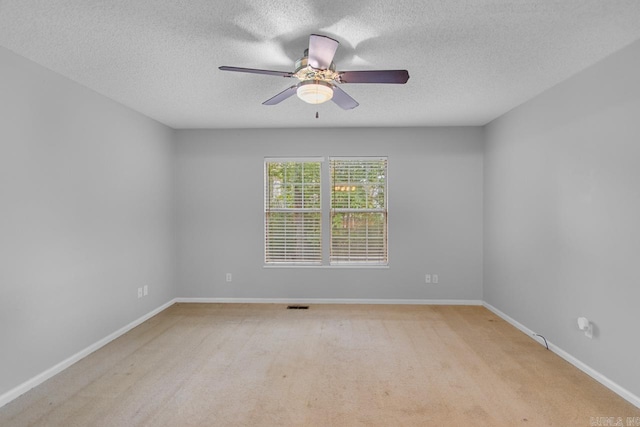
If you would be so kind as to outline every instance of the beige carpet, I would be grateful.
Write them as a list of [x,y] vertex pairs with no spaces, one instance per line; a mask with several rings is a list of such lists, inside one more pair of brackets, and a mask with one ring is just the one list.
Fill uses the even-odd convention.
[[452,306],[313,305],[307,310],[287,310],[284,304],[176,304],[38,387],[0,409],[0,426],[477,426],[589,426],[598,417],[640,417],[639,410],[482,307]]

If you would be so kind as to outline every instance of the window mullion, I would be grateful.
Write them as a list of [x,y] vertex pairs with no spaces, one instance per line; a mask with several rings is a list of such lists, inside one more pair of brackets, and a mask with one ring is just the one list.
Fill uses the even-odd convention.
[[329,265],[330,256],[331,234],[331,221],[332,217],[331,210],[332,186],[332,181],[330,174],[330,168],[328,162],[323,162],[321,165],[321,182],[320,186],[321,190],[322,229],[322,265]]

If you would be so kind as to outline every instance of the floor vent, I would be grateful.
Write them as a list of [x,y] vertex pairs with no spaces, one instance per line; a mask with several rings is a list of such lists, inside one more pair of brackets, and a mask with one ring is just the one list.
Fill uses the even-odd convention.
[[289,305],[288,307],[287,305],[287,309],[294,309],[299,310],[308,309],[309,307],[310,306],[298,305]]

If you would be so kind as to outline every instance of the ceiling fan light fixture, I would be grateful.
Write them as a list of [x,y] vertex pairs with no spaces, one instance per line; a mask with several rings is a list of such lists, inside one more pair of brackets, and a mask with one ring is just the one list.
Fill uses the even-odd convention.
[[309,81],[301,82],[298,86],[296,93],[299,98],[304,101],[311,104],[320,104],[331,100],[333,96],[333,88],[331,84],[327,82],[319,80],[311,80]]

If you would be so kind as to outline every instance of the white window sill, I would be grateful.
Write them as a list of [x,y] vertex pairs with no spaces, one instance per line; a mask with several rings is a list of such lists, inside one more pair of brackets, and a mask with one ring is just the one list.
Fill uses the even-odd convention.
[[386,269],[390,268],[389,265],[375,265],[355,264],[333,265],[317,265],[281,264],[275,265],[263,265],[263,268],[268,269],[290,269],[288,268],[297,269],[361,269]]

